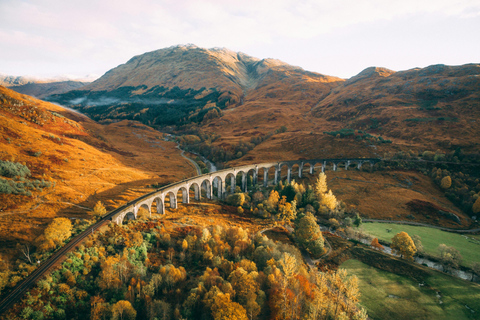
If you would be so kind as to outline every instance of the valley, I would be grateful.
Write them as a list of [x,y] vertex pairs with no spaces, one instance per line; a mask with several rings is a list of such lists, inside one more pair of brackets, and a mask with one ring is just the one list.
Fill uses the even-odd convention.
[[[396,318],[476,318],[480,312],[478,232],[465,236],[435,229],[476,231],[480,212],[479,91],[480,65],[447,66],[439,65],[397,72],[374,66],[347,80],[313,72],[273,59],[259,59],[223,48],[206,49],[187,44],[144,53],[111,70],[92,83],[33,83],[13,77],[3,79],[14,87],[0,87],[0,166],[2,178],[0,197],[0,293],[2,298],[37,268],[35,262],[55,264],[2,319],[40,318],[57,319],[115,318],[124,311],[127,318],[194,319],[200,313],[202,319],[295,319],[316,313],[316,318],[381,319],[393,312]],[[409,261],[408,255],[388,256],[379,250],[383,243],[395,249],[393,237],[405,231],[415,249],[413,255],[440,263],[444,274]],[[463,269],[471,275],[470,282],[451,277],[453,269]],[[75,244],[53,262],[49,259],[69,241]],[[49,233],[55,223],[62,223],[54,237]],[[19,93],[30,92],[42,100]]]

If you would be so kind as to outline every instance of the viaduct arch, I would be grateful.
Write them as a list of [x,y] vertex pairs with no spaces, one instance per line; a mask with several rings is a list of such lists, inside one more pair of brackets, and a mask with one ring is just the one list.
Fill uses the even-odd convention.
[[[355,159],[323,159],[301,160],[286,161],[255,164],[229,168],[214,172],[190,178],[168,185],[134,200],[112,214],[108,214],[111,221],[121,225],[125,219],[137,219],[138,212],[142,207],[150,213],[154,203],[156,204],[157,213],[161,214],[165,214],[165,201],[168,199],[171,208],[175,209],[178,205],[177,193],[181,192],[182,196],[182,203],[190,203],[190,190],[194,190],[194,196],[195,200],[200,200],[204,189],[206,198],[211,199],[215,197],[219,199],[223,199],[227,196],[228,192],[233,193],[237,184],[237,176],[240,176],[239,183],[242,191],[247,191],[247,180],[250,175],[253,186],[258,184],[258,180],[259,171],[263,171],[263,186],[267,187],[269,180],[269,172],[274,167],[274,172],[273,183],[276,184],[280,181],[282,168],[287,167],[287,181],[291,182],[294,165],[300,179],[304,170],[308,168],[310,174],[314,174],[316,168],[324,172],[328,166],[336,171],[340,164],[346,171],[354,165],[357,169],[361,168],[363,164],[368,163],[372,166],[376,163],[381,161],[380,159],[366,158],[359,158]],[[214,187],[217,189],[214,195]]]

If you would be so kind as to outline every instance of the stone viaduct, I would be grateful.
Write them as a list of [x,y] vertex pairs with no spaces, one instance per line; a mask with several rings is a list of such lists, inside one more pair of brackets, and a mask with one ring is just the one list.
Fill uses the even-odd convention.
[[308,170],[309,174],[314,174],[315,169],[323,171],[330,169],[335,171],[340,167],[346,170],[354,168],[359,169],[364,163],[368,163],[372,166],[376,163],[381,161],[380,159],[364,158],[357,159],[324,159],[302,160],[286,161],[255,164],[229,168],[206,174],[186,179],[163,187],[130,202],[112,215],[109,219],[118,224],[122,224],[125,219],[136,219],[138,210],[143,207],[151,214],[152,207],[155,201],[157,213],[161,214],[165,214],[165,202],[168,201],[170,208],[176,209],[179,201],[186,203],[190,203],[190,191],[193,191],[195,200],[201,200],[202,189],[208,199],[216,198],[223,199],[227,196],[227,185],[231,186],[228,192],[233,193],[237,184],[237,175],[239,179],[242,191],[247,191],[247,177],[251,175],[251,181],[254,186],[263,182],[263,186],[267,186],[269,182],[276,184],[281,180],[282,168],[288,182],[292,180],[292,175],[302,178],[302,173]]

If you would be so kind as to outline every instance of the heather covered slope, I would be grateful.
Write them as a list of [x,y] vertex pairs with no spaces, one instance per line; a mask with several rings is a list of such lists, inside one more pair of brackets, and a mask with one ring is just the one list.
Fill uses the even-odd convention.
[[461,147],[466,150],[473,151],[478,150],[478,136],[480,129],[479,119],[480,115],[480,64],[469,64],[461,66],[434,65],[422,69],[418,68],[405,71],[395,72],[380,68],[368,68],[358,75],[348,80],[329,94],[312,109],[312,116],[318,119],[325,119],[331,123],[335,123],[339,129],[347,128],[376,134],[392,140],[396,144],[435,150],[439,148],[445,150],[453,147]]
[[[89,213],[97,201],[102,201],[110,210],[153,189],[146,187],[151,184],[164,184],[195,174],[195,170],[180,154],[174,142],[162,141],[162,134],[137,122],[125,121],[105,126],[100,125],[82,115],[52,104],[0,87],[0,157],[2,168],[2,191],[0,195],[0,230],[4,233],[0,241],[2,250],[8,250],[14,247],[16,243],[29,243],[42,233],[46,225],[54,218],[60,216],[72,218],[90,218]],[[5,166],[11,168],[15,167],[22,169],[12,174],[4,170]],[[22,174],[24,167],[28,168],[29,174]]]

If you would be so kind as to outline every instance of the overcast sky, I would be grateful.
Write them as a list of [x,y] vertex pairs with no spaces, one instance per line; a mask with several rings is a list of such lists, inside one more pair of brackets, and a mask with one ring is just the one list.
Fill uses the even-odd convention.
[[42,77],[65,75],[81,78],[90,75],[100,76],[110,69],[125,62],[133,56],[174,45],[191,43],[204,48],[223,47],[259,58],[275,58],[311,71],[348,78],[371,66],[380,66],[398,71],[435,64],[457,65],[480,62],[480,0],[244,0],[240,1],[216,0],[209,1],[193,0],[0,0],[0,73],[12,75],[28,75]]

